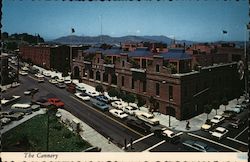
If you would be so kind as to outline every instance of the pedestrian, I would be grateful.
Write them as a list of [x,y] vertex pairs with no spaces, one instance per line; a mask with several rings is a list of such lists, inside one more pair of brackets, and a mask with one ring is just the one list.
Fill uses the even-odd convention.
[[124,149],[127,150],[127,142],[125,137],[124,142]]
[[132,151],[133,147],[133,140],[134,139],[130,138],[130,148]]
[[110,144],[110,137],[108,137],[108,144]]
[[189,123],[190,125],[190,123],[187,119],[186,123],[187,121],[186,126],[186,128],[187,130],[190,129]]

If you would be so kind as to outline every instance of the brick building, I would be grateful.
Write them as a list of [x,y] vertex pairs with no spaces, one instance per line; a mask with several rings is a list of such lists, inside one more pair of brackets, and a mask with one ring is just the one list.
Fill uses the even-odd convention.
[[204,112],[204,105],[211,102],[213,100],[221,101],[223,97],[229,98],[239,95],[241,85],[237,71],[237,63],[230,63],[204,67],[199,69],[198,71],[193,71],[191,66],[192,62],[192,58],[182,49],[169,49],[169,52],[158,54],[151,53],[147,48],[138,48],[131,52],[125,52],[118,48],[106,50],[92,49],[78,52],[78,57],[76,57],[73,63],[73,75],[79,78],[83,82],[95,86],[100,83],[105,87],[115,87],[127,92],[130,92],[145,98],[148,104],[150,95],[156,99],[156,109],[162,113],[171,115],[181,120],[187,119]]
[[26,46],[21,46],[20,49],[20,53],[21,59],[32,63],[39,66],[43,67],[47,69],[52,69],[57,70],[61,72],[65,70],[66,71],[70,71],[70,61],[69,63],[70,57],[70,48],[69,46],[61,45],[62,46],[54,45],[53,46],[47,45],[40,45],[34,46],[28,45]]

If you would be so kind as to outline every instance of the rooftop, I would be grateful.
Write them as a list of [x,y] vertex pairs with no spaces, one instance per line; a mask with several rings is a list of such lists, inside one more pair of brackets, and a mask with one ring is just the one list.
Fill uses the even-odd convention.
[[164,59],[173,59],[182,60],[191,59],[191,56],[189,54],[185,53],[184,49],[180,48],[177,48],[173,49],[169,49],[168,52],[163,53],[159,54],[159,56],[163,56]]

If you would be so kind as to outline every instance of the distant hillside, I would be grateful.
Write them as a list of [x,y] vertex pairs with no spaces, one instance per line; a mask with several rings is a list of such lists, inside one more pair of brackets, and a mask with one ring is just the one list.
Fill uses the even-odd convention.
[[[134,36],[132,35],[120,37],[112,37],[107,35],[97,36],[89,37],[91,36],[79,36],[73,35],[71,36],[66,36],[58,38],[52,41],[53,42],[63,44],[97,44],[101,42],[103,43],[112,44],[117,44],[127,42],[161,42],[169,44],[170,44],[174,41],[172,39],[165,36]],[[190,44],[194,43],[192,41],[178,40],[176,41],[179,43],[183,43]]]

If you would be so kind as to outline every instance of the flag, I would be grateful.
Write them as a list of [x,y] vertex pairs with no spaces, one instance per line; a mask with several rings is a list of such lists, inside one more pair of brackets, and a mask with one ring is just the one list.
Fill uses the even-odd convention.
[[225,30],[221,31],[224,33],[222,34],[227,34],[227,31]]
[[73,27],[71,30],[72,30],[72,33],[76,32],[75,31]]
[[247,26],[247,29],[250,29],[250,22]]

